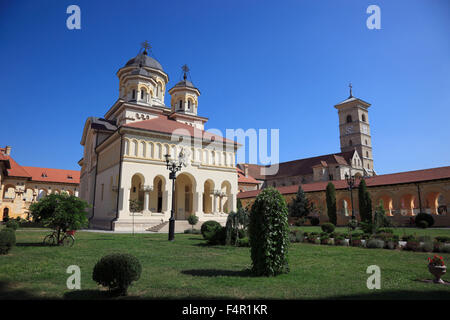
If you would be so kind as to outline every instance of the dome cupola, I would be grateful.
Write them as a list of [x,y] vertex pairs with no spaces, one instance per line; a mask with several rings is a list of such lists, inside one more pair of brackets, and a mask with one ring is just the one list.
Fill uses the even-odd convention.
[[169,94],[171,95],[171,107],[173,112],[179,112],[197,115],[198,99],[200,95],[200,91],[195,87],[192,81],[187,80],[189,72],[190,71],[187,65],[182,66],[183,76],[183,80],[177,83],[174,87],[169,90]]

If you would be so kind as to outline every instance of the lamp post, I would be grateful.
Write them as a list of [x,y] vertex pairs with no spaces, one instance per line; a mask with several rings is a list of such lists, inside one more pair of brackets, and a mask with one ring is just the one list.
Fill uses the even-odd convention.
[[170,171],[169,177],[172,181],[172,201],[171,216],[169,220],[169,231],[168,240],[173,242],[174,238],[175,221],[174,217],[175,197],[175,187],[176,173],[181,170],[182,166],[186,166],[184,155],[182,150],[180,153],[178,156],[178,161],[175,159],[171,159],[170,154],[165,155],[167,169]]
[[[350,172],[350,176],[347,172],[345,175],[345,179],[347,183],[348,187],[349,191],[350,189],[351,199],[351,204],[352,210],[351,223],[349,223],[349,230],[352,229],[353,231],[355,220],[354,208],[353,197],[353,193],[352,191],[354,187],[355,183],[355,176],[351,175],[351,169]],[[352,239],[351,232],[349,232],[350,239],[350,244],[351,246]]]

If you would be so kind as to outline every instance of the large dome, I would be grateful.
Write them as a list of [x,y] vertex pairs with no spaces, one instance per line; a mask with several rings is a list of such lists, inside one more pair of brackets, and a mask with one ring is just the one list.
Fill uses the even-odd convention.
[[126,63],[125,67],[132,66],[136,66],[147,67],[159,70],[164,71],[161,65],[158,61],[151,57],[150,57],[144,52],[145,53],[140,53],[135,57],[131,59]]

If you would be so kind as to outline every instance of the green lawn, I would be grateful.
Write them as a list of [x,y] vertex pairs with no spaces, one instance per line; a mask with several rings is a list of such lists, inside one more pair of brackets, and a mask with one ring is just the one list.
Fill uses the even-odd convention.
[[[130,298],[216,299],[220,298],[243,299],[338,299],[342,298],[365,299],[440,299],[450,299],[450,286],[421,282],[416,279],[432,279],[427,270],[426,258],[432,254],[425,253],[304,244],[292,244],[289,253],[290,273],[270,278],[249,276],[245,269],[251,265],[250,249],[220,246],[206,247],[200,235],[177,234],[175,242],[168,242],[166,234],[114,234],[79,232],[74,247],[45,247],[40,244],[46,231],[21,229],[17,233],[17,245],[7,256],[0,256],[0,299],[35,298],[103,298],[102,292],[92,279],[92,269],[101,256],[114,252],[127,252],[136,256],[141,262],[143,268],[141,279],[129,289]],[[82,273],[81,291],[71,291],[66,288],[67,273],[66,268],[70,265],[79,265]],[[381,268],[381,290],[369,290],[366,286],[366,267],[374,264]],[[450,260],[450,254],[442,254],[446,262]],[[434,230],[448,235],[450,230]],[[448,273],[443,280],[450,281]]]

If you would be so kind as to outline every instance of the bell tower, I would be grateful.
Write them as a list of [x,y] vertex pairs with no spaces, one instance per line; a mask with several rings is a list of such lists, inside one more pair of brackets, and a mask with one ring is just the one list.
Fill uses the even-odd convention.
[[195,87],[191,81],[187,80],[187,76],[189,72],[189,69],[187,65],[182,65],[183,76],[183,80],[177,83],[174,87],[169,90],[169,94],[171,95],[171,106],[172,112],[180,113],[184,113],[193,115],[197,115],[198,99],[200,95],[200,91]]
[[334,106],[338,111],[339,120],[340,142],[341,152],[356,150],[362,160],[362,165],[366,174],[369,176],[375,175],[374,169],[372,147],[370,127],[368,113],[368,109],[371,105],[371,104],[353,96],[352,93],[352,86],[350,82],[349,86],[350,90],[350,94],[348,98],[340,103]]

